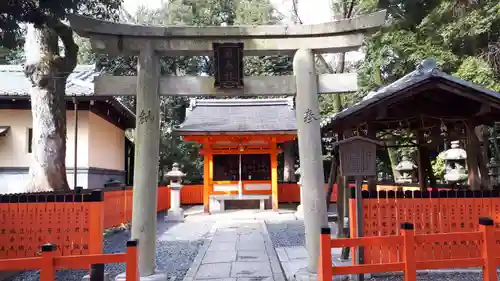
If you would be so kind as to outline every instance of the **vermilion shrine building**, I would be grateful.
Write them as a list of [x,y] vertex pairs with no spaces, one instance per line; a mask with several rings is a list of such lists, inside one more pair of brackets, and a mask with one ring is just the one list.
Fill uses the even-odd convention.
[[261,209],[270,204],[274,210],[278,210],[278,155],[281,151],[280,145],[285,142],[295,140],[297,132],[294,104],[292,98],[285,99],[232,99],[228,100],[214,99],[192,99],[190,106],[187,110],[185,121],[174,131],[183,136],[185,141],[197,142],[202,145],[201,153],[204,159],[204,190],[203,203],[205,212],[224,210],[226,200],[230,204],[237,200],[251,201],[259,200]]

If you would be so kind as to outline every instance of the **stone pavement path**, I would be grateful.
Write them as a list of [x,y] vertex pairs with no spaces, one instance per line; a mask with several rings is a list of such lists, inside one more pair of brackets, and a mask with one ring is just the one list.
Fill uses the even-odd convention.
[[190,269],[186,275],[183,281],[262,281],[284,281],[284,275],[277,256],[270,239],[264,222],[259,220],[226,220],[217,222],[212,231],[212,239],[206,243],[200,250]]

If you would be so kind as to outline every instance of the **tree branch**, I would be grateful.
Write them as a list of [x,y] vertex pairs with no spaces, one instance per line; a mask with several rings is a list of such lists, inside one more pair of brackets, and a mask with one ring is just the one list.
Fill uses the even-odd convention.
[[299,16],[298,11],[297,0],[292,0],[292,11],[294,14],[296,19],[299,24],[303,24],[303,23]]
[[77,58],[79,47],[75,42],[73,37],[73,33],[72,28],[64,24],[59,20],[55,19],[51,19],[47,21],[47,27],[51,28],[57,35],[61,40],[65,48],[63,62],[63,70],[66,75],[68,75],[73,71],[76,66],[77,62]]
[[348,19],[346,18],[350,18],[352,17],[353,9],[354,11],[355,1],[357,0],[353,0],[350,2],[350,6],[348,12],[349,13],[347,13],[345,18]]

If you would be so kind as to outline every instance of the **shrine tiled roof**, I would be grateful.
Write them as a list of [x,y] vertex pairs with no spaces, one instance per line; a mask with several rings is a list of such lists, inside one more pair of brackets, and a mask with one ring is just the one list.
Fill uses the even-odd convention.
[[[72,73],[68,76],[66,84],[66,95],[68,99],[74,98],[81,99],[86,99],[105,100],[110,103],[112,107],[116,108],[120,112],[135,121],[135,114],[119,101],[114,98],[94,96],[94,78],[101,74],[95,70],[95,65],[77,65]],[[10,98],[14,99],[29,98],[30,94],[31,84],[24,74],[24,70],[22,65],[0,65],[0,98]]]
[[404,91],[418,86],[430,81],[435,80],[447,81],[457,86],[463,87],[480,95],[484,95],[493,100],[500,102],[500,93],[485,88],[470,82],[445,73],[439,69],[435,60],[433,59],[427,59],[420,63],[415,70],[392,83],[369,93],[359,102],[343,110],[328,117],[321,122],[323,129],[327,128],[333,125],[342,123],[350,117],[360,112],[369,107],[374,106],[380,102],[395,98]]
[[174,130],[182,135],[198,135],[214,133],[251,133],[255,134],[276,133],[297,133],[296,121],[294,104],[292,98],[285,98],[281,99],[191,99],[190,106],[186,111],[186,117],[183,123]]
[[[30,81],[25,76],[22,65],[0,65],[0,96],[29,96],[29,92],[31,87]],[[66,96],[89,96],[93,95],[93,78],[99,74],[99,72],[94,71],[94,65],[78,65],[72,73],[68,77],[66,85]]]

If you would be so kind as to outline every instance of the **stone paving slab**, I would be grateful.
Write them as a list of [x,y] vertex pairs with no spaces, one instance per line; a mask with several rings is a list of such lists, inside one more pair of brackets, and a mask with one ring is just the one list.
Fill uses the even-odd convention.
[[253,261],[268,262],[269,258],[266,252],[267,251],[259,250],[252,250],[248,251],[238,251],[237,256],[237,261]]
[[212,263],[210,264],[202,264],[199,268],[195,276],[195,280],[200,279],[204,279],[223,278],[230,277],[231,267],[232,263]]
[[209,251],[235,251],[236,249],[237,242],[211,242],[209,247],[208,250]]
[[236,219],[216,222],[211,239],[203,250],[199,252],[197,257],[198,263],[194,263],[183,280],[185,281],[286,281],[280,265],[278,257],[270,239],[264,221],[256,220],[240,220]]
[[303,246],[300,246],[296,247],[288,247],[284,248],[285,251],[288,257],[288,259],[292,259],[307,258],[308,256],[308,254],[306,248]]
[[231,277],[268,277],[272,276],[272,273],[269,262],[235,262],[232,266],[231,273]]
[[233,250],[231,251],[224,251],[220,250],[222,251],[207,251],[207,252],[202,261],[202,264],[209,263],[219,263],[232,262],[236,261],[237,256],[237,252]]

